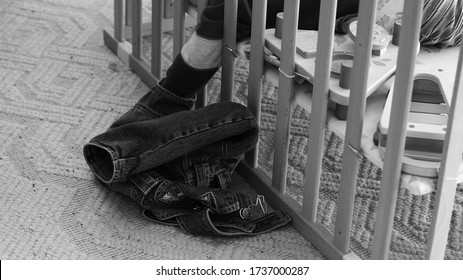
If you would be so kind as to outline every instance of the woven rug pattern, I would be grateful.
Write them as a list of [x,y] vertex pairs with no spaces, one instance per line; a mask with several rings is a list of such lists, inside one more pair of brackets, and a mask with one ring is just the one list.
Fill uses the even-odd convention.
[[[108,191],[94,177],[86,165],[81,153],[83,144],[106,128],[150,89],[102,43],[102,28],[112,25],[112,1],[22,0],[0,0],[0,240],[0,259],[323,259],[322,255],[292,227],[255,237],[225,238],[194,237],[178,228],[154,224],[141,217],[139,207],[129,199]],[[433,200],[433,195],[415,196],[400,187],[390,258],[395,259],[423,259]],[[360,167],[354,214],[355,223],[352,230],[352,249],[363,258],[367,258],[370,250],[382,171],[363,158]],[[328,130],[326,134],[318,220],[332,231],[340,176],[343,141]],[[288,192],[300,202],[309,131],[310,115],[297,105],[292,117],[288,177]],[[266,173],[271,173],[278,87],[265,81],[262,108],[260,162]],[[458,187],[446,255],[447,259],[463,259],[463,189]],[[248,64],[238,59],[236,66],[235,102],[246,103]],[[219,72],[211,81],[208,94],[210,102],[217,101],[220,90]],[[171,61],[172,36],[168,34],[164,37],[164,72]],[[234,177],[235,188],[248,192],[253,190],[238,176]],[[146,47],[145,52],[149,59],[149,51]]]
[[[392,235],[389,259],[423,259],[426,251],[426,245],[429,228],[431,223],[434,194],[419,196],[414,195],[407,189],[399,186],[399,190]],[[363,156],[360,161],[354,206],[353,221],[351,232],[351,250],[363,259],[369,259],[372,244],[381,184],[381,169],[374,165]],[[317,220],[333,233],[337,206],[337,198],[339,191],[344,143],[342,139],[327,129],[325,135],[324,148]],[[287,179],[287,192],[301,204],[303,199],[302,192],[305,168],[307,160],[309,132],[310,116],[302,107],[296,105],[292,114],[290,133]],[[276,115],[276,104],[278,89],[268,83],[264,83],[264,95],[262,108],[259,164],[270,177],[272,172]],[[463,259],[463,226],[462,222],[463,206],[463,188],[460,184],[457,188],[445,259]]]
[[[155,224],[143,218],[139,206],[121,195],[110,192],[96,180],[86,165],[82,155],[82,146],[94,136],[102,132],[150,89],[103,44],[102,29],[112,23],[112,1],[51,0],[11,1],[0,0],[0,259],[324,259],[321,254],[293,228],[289,227],[260,236],[247,238],[216,238],[192,236],[179,228]],[[239,176],[234,177],[234,186],[242,191],[253,191]],[[165,36],[165,53],[169,53],[172,45],[171,36]],[[166,57],[165,66],[170,63]]]

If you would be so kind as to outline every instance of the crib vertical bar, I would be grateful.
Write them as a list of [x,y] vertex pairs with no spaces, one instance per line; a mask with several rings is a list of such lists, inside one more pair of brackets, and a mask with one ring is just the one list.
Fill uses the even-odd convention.
[[446,138],[443,151],[443,155],[436,192],[435,203],[431,225],[428,235],[426,259],[444,259],[446,247],[456,192],[457,182],[457,178],[462,159],[463,125],[463,114],[457,111],[463,109],[463,73],[462,69],[463,65],[463,44],[460,48],[459,59],[455,81],[453,94],[449,116]]
[[163,0],[152,0],[152,20],[151,24],[152,28],[151,41],[151,72],[155,77],[159,79],[162,75],[161,70],[162,72],[162,29],[163,7]]
[[289,144],[289,137],[291,113],[291,102],[294,84],[294,78],[295,56],[296,44],[295,40],[298,24],[299,4],[299,0],[284,1],[284,15],[291,15],[289,16],[283,16],[282,39],[282,53],[281,58],[279,80],[279,89],[276,118],[276,124],[274,161],[273,168],[272,185],[282,193],[285,193],[287,173],[287,163]]
[[139,60],[141,59],[142,49],[142,34],[141,30],[142,24],[142,9],[141,0],[132,0],[132,20],[135,22],[132,22],[132,54],[135,58]]
[[186,4],[185,0],[177,0],[175,1],[174,2],[174,15],[173,38],[173,57],[174,57],[179,54],[185,42],[185,14]]
[[[248,90],[248,102],[247,106],[254,115],[258,123],[260,123],[261,111],[261,97],[263,77],[264,57],[265,31],[266,22],[267,0],[255,0],[253,3],[253,8],[251,36],[250,70],[248,81],[249,85]],[[258,151],[259,143],[257,143],[256,147],[246,154],[246,161],[253,167],[258,167]]]
[[118,42],[121,42],[125,40],[124,33],[123,12],[123,0],[114,0],[114,36]]
[[222,68],[221,91],[221,101],[232,101],[234,82],[234,67],[236,55],[236,38],[237,20],[238,0],[226,0],[224,8],[224,34],[223,38],[222,59]]
[[[205,86],[198,90],[197,93],[197,99],[195,105],[196,108],[198,108],[206,106],[207,102],[207,85],[205,85]],[[201,20],[202,11],[203,12],[207,5],[207,0],[198,0],[197,7],[197,24],[199,24]]]
[[315,222],[316,218],[318,201],[323,153],[326,121],[327,114],[330,76],[332,59],[332,55],[334,47],[334,33],[336,16],[337,0],[321,1],[319,27],[319,34],[317,44],[317,52],[315,72],[314,78],[313,99],[311,111],[311,120],[309,128],[310,134],[308,145],[308,154],[305,172],[305,178],[303,194],[303,215],[309,222]]
[[403,23],[399,40],[400,45],[397,62],[397,68],[395,78],[394,92],[401,93],[393,96],[389,132],[386,147],[378,209],[374,234],[372,253],[372,259],[388,259],[394,215],[398,192],[405,141],[407,122],[411,99],[413,84],[414,70],[420,30],[423,4],[423,0],[415,1],[404,1],[404,8]]
[[125,26],[132,26],[133,6],[133,4],[132,0],[125,0]]
[[355,194],[359,164],[360,151],[366,101],[367,84],[372,48],[373,28],[375,21],[377,2],[376,0],[360,0],[357,34],[355,45],[355,51],[352,80],[356,82],[351,87],[349,100],[346,130],[346,136],[343,155],[340,188],[339,192],[334,235],[334,243],[342,252],[348,252],[350,243],[350,234],[352,225]]

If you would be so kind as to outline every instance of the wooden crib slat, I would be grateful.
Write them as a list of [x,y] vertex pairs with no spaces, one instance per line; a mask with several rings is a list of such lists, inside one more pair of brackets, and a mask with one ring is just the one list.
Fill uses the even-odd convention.
[[133,4],[132,0],[125,0],[125,26],[132,26]]
[[162,73],[161,74],[162,68],[162,26],[163,10],[164,12],[163,5],[163,0],[152,0],[152,19],[151,26],[152,24],[151,49],[151,73],[158,79],[161,77]]
[[141,0],[132,0],[132,36],[133,34],[132,41],[132,55],[137,59],[141,59],[142,47],[142,36],[141,32],[142,20],[142,5]]
[[[129,66],[149,87],[153,87],[157,82],[158,76],[154,76],[151,68],[156,63],[159,58],[154,54],[155,50],[152,50],[152,60],[151,67],[149,62],[143,57],[142,52],[142,0],[132,0],[132,32],[131,36],[132,40],[132,51],[129,57]],[[152,23],[152,32],[156,33],[156,30],[161,27],[154,27],[155,23]],[[153,0],[153,10],[159,8]],[[153,34],[153,38],[157,35]],[[156,47],[152,44],[152,48]],[[160,49],[159,45],[158,47],[159,51]],[[153,15],[153,20],[155,19]],[[156,14],[155,12],[152,14]]]
[[403,21],[399,40],[400,46],[398,54],[396,75],[394,88],[394,92],[399,92],[402,94],[393,96],[389,131],[385,154],[380,194],[376,219],[372,252],[372,259],[388,259],[394,215],[398,192],[405,141],[408,114],[410,107],[413,84],[414,71],[420,30],[423,4],[422,0],[415,1],[404,1],[404,10]]
[[352,84],[350,95],[348,109],[348,114],[346,128],[346,136],[343,155],[340,188],[339,192],[334,235],[335,241],[335,245],[341,250],[345,252],[349,251],[351,229],[352,225],[355,194],[359,164],[359,154],[361,150],[361,142],[366,101],[367,85],[370,61],[372,49],[373,28],[375,21],[377,2],[376,0],[360,0],[357,36],[355,44],[355,54],[354,58],[352,80],[356,82]]
[[303,194],[303,206],[302,214],[308,221],[312,222],[316,221],[320,181],[324,139],[328,105],[329,85],[332,59],[332,55],[334,47],[334,33],[336,16],[337,0],[329,0],[321,1],[319,27],[319,38],[317,42],[317,50],[316,65],[314,77],[313,100],[311,111],[311,120],[309,128],[310,135],[308,145],[309,152],[307,158],[308,158],[305,171],[305,178]]
[[125,17],[125,26],[132,26],[133,4],[132,0],[125,0],[125,10],[126,8]]
[[275,147],[273,168],[272,185],[282,193],[285,193],[287,173],[290,123],[291,115],[291,105],[294,83],[295,51],[296,47],[295,40],[298,24],[299,4],[299,0],[293,1],[285,1],[283,14],[292,16],[283,16],[282,47],[283,51],[281,57],[279,80],[279,88],[277,108],[276,119],[276,129],[274,147]]
[[[199,90],[198,90],[197,94],[197,98],[195,107],[198,108],[206,106],[207,102],[207,85],[206,85]],[[207,0],[198,0],[197,7],[197,24],[199,24],[201,19],[201,15],[207,4]]]
[[174,15],[173,38],[173,57],[174,57],[179,54],[185,42],[185,14],[186,4],[185,0],[177,0],[175,1],[174,2]]
[[124,36],[123,15],[123,8],[124,10],[123,0],[114,0],[114,36],[118,42],[121,42],[125,40]]
[[222,62],[221,97],[221,101],[231,101],[233,96],[234,80],[234,75],[236,52],[236,36],[237,22],[238,0],[227,0],[224,7],[225,11],[224,16],[224,31],[222,53]]
[[285,210],[292,218],[292,226],[303,236],[320,251],[323,255],[329,259],[360,259],[353,253],[346,254],[342,252],[333,245],[333,235],[320,223],[311,223],[301,216],[301,205],[288,194],[283,194],[274,188],[271,187],[271,182],[267,174],[260,168],[254,168],[249,165],[243,160],[237,168],[237,172],[246,179],[246,182],[254,188],[258,192],[263,194],[270,205],[275,208]]
[[198,90],[196,94],[197,94],[197,98],[195,104],[195,108],[199,108],[203,107],[207,105],[207,85],[205,85],[205,86]]
[[[264,48],[265,38],[264,33],[266,22],[267,0],[255,0],[253,3],[252,26],[251,35],[250,70],[248,80],[249,84],[248,93],[248,102],[247,106],[254,115],[258,123],[260,123],[261,111],[261,97],[263,77],[264,57]],[[259,143],[257,143],[256,147],[246,154],[246,159],[249,164],[254,167],[258,167],[258,151]]]
[[444,259],[446,247],[456,192],[457,182],[457,178],[460,166],[463,151],[462,147],[463,137],[463,113],[456,111],[463,109],[463,44],[460,48],[459,60],[456,75],[453,94],[447,127],[447,132],[439,174],[432,220],[427,243],[426,259]]

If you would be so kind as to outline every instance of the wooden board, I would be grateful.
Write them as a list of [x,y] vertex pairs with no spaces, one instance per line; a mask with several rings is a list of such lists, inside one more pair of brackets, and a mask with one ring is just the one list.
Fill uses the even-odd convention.
[[[385,52],[380,56],[372,56],[368,80],[367,95],[370,95],[393,75],[395,71],[398,51],[398,47],[390,43]],[[313,43],[307,42],[307,38],[314,40],[316,31],[299,31],[296,37],[296,41],[298,46],[295,61],[296,62],[295,71],[300,74],[306,77],[309,82],[313,83],[315,68],[315,62],[316,48]],[[345,35],[336,35],[335,40],[333,64],[338,66],[344,60],[348,59],[347,57],[353,57],[355,44],[347,34]],[[330,99],[336,103],[341,105],[348,106],[350,90],[339,87],[339,78],[334,74],[330,80]],[[281,57],[281,40],[275,37],[275,29],[268,29],[265,31],[266,47],[272,51],[275,55]],[[306,54],[302,54],[301,49],[305,48]],[[313,48],[311,52],[310,48]]]
[[[417,58],[417,64],[415,67],[415,85],[419,79],[422,87],[413,86],[418,93],[418,97],[414,102],[413,92],[411,107],[408,120],[406,149],[402,170],[411,174],[429,177],[437,177],[447,128],[447,116],[452,97],[459,49],[458,47],[442,49],[432,48],[422,48]],[[378,126],[379,132],[379,145],[385,147],[385,142],[389,129],[389,122],[392,100],[394,94],[393,85],[385,104],[382,116]]]
[[444,92],[444,96],[446,103],[450,105],[452,96],[455,79],[457,65],[459,52],[459,47],[454,47],[442,49],[435,48],[429,47],[422,47],[418,55],[417,60],[417,64],[427,68],[428,73],[436,77],[440,80],[441,85]]

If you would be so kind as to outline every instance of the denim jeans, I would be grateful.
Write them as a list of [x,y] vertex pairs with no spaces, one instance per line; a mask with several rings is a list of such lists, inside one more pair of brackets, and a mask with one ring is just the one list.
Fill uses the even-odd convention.
[[192,233],[211,235],[253,235],[265,232],[286,224],[291,220],[283,210],[268,214],[264,197],[257,195],[251,196],[230,190],[231,176],[244,154],[255,146],[258,138],[258,126],[254,117],[245,106],[231,102],[221,102],[191,111],[195,99],[181,98],[168,91],[161,86],[162,81],[122,116],[114,122],[106,132],[96,136],[84,145],[84,156],[93,173],[110,189],[123,194],[131,198],[144,208],[144,215],[151,220],[166,224],[175,224]]

